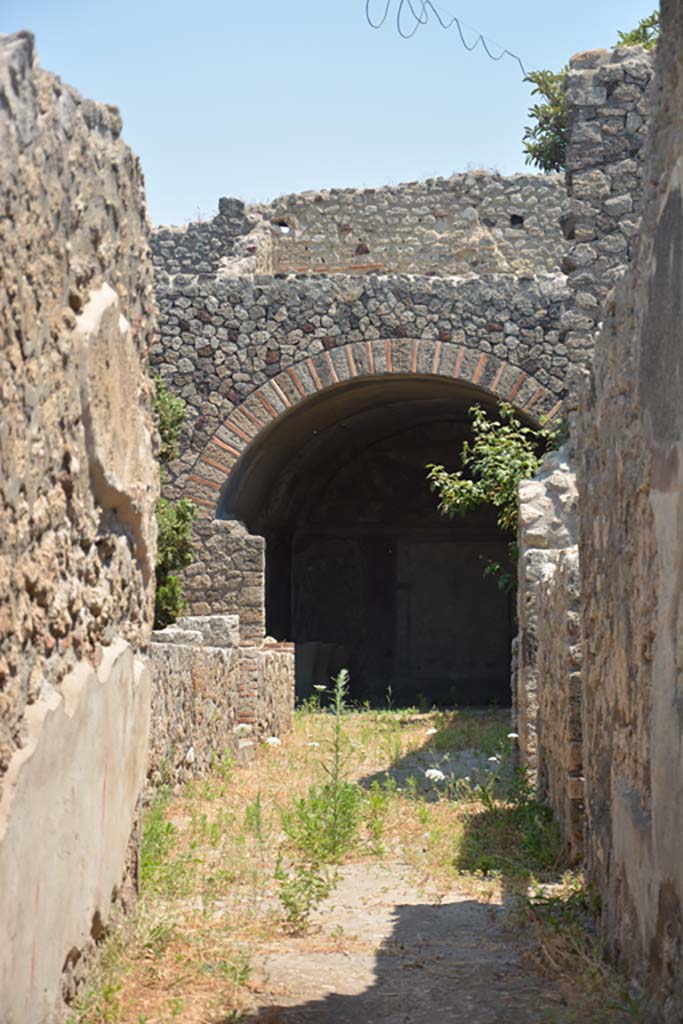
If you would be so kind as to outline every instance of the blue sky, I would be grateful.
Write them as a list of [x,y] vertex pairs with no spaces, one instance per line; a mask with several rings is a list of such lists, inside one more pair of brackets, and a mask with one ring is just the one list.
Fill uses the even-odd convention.
[[[507,174],[524,168],[521,138],[531,97],[516,65],[508,59],[493,64],[481,51],[466,53],[453,30],[445,32],[431,22],[410,41],[401,40],[392,23],[374,32],[365,21],[365,0],[165,0],[164,4],[127,0],[0,0],[0,33],[27,28],[36,34],[39,60],[87,96],[119,106],[124,119],[124,137],[142,160],[150,215],[155,223],[178,223],[212,215],[222,194],[260,202],[288,192],[337,186],[371,187],[448,174],[471,167],[495,168]],[[551,4],[543,0],[439,0],[440,6],[520,55],[528,66],[559,68],[573,52],[614,44],[618,30],[632,27],[651,10],[652,0],[580,0]],[[386,0],[372,0],[377,11]]]

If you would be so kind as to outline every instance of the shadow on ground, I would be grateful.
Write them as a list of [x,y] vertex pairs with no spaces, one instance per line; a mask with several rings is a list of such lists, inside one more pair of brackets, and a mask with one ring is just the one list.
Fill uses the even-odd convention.
[[[466,779],[475,782],[483,781],[491,765],[488,760],[498,746],[498,740],[490,741],[484,749],[476,745],[481,739],[481,723],[487,723],[492,735],[504,735],[509,727],[509,710],[467,709],[464,713],[460,712],[443,732],[439,740],[426,734],[424,745],[412,753],[396,759],[390,767],[358,780],[366,790],[376,783],[383,787],[393,784],[408,796],[435,801],[445,794],[453,795],[452,791],[455,780]],[[392,729],[396,731],[396,725],[379,719],[378,729],[385,729],[387,749],[391,757]],[[444,778],[441,782],[432,780],[425,774],[430,770],[441,772]],[[451,740],[456,748],[451,750]]]
[[335,951],[289,951],[267,956],[265,967],[271,1004],[244,1018],[245,1024],[424,1024],[546,1024],[553,1020],[562,1000],[555,986],[522,968],[510,933],[500,926],[501,909],[454,895],[440,903],[381,903],[390,894],[380,892],[355,913],[345,906],[342,892],[336,916],[340,926],[361,937],[361,947],[349,938],[348,949],[341,943]]

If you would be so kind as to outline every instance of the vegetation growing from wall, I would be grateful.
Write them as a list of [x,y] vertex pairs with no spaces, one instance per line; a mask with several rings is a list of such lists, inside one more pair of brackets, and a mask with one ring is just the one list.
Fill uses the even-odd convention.
[[[533,85],[532,94],[541,99],[528,110],[533,123],[525,128],[523,142],[526,163],[534,166],[547,173],[564,170],[568,130],[564,87],[568,67],[564,66],[558,73],[545,69],[529,73],[525,80]],[[649,49],[656,44],[660,31],[659,11],[655,10],[632,30],[618,33],[617,46],[631,46],[642,45]]]
[[[156,571],[156,591],[154,625],[156,629],[163,628],[175,621],[187,609],[177,573],[190,564],[193,556],[192,537],[192,525],[196,517],[196,506],[188,498],[172,502],[162,497],[158,501],[156,511],[158,533]],[[159,461],[162,478],[164,466],[177,457],[179,449],[178,441],[186,415],[185,402],[169,392],[158,376],[155,380],[155,399],[154,406],[155,418],[160,437]]]
[[[500,403],[498,418],[492,418],[479,404],[471,407],[473,442],[465,441],[460,454],[461,469],[449,471],[442,465],[429,464],[427,478],[431,488],[438,496],[438,509],[445,516],[463,515],[482,505],[491,505],[497,510],[497,524],[502,531],[512,537],[517,536],[518,490],[521,481],[533,477],[539,470],[542,454],[558,444],[560,429],[557,425],[547,425],[537,429],[524,426],[516,416],[513,407],[507,403]],[[484,572],[498,574],[503,589],[512,589],[515,578],[498,563],[489,561]],[[515,542],[510,541],[513,565],[515,561]]]

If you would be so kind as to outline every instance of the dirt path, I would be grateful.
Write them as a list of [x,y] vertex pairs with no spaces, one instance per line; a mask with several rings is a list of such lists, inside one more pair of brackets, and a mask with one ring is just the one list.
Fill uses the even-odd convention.
[[[313,711],[298,715],[292,735],[262,745],[253,762],[159,795],[147,812],[142,849],[142,893],[134,926],[111,936],[102,957],[100,975],[74,1008],[68,1024],[426,1024],[612,1024],[625,1018],[612,1012],[613,990],[607,992],[590,933],[583,932],[583,896],[562,873],[559,838],[550,818],[522,788],[507,798],[500,788],[509,726],[503,712],[356,712],[342,716],[345,785],[353,791],[354,831],[340,858],[321,857],[317,839],[330,833],[330,796],[325,794],[334,758],[335,717]],[[562,916],[565,897],[578,910],[567,918],[572,938],[568,946],[556,932],[516,926],[515,893],[524,897],[533,878],[551,886],[552,914]],[[326,882],[339,858],[336,885],[323,900],[318,889],[300,916],[291,912],[313,876]],[[533,970],[530,961],[543,948],[545,966],[563,964],[554,980]],[[587,1003],[577,982],[588,966],[590,981]]]
[[254,993],[261,1006],[247,1020],[275,1024],[472,1024],[493,1024],[499,1022],[539,1024],[553,1020],[562,1000],[556,987],[523,968],[510,930],[501,926],[501,907],[480,902],[455,889],[433,903],[411,882],[412,868],[398,861],[380,864],[364,863],[344,866],[337,889],[314,916],[312,933],[304,938],[275,941],[254,958]]

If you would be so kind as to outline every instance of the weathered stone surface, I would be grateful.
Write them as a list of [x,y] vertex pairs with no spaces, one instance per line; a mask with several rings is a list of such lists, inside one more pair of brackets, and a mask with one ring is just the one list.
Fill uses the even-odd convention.
[[[119,895],[133,826],[145,777],[146,741],[149,726],[150,680],[148,664],[134,655],[130,645],[121,639],[105,648],[98,668],[83,661],[63,677],[61,689],[50,688],[26,710],[22,749],[15,754],[6,773],[0,811],[0,1019],[9,1024],[50,1024],[62,1019],[62,970],[92,955]],[[65,978],[65,992],[73,996],[69,980]],[[137,860],[132,867],[137,878]]]
[[[570,460],[570,447],[566,444],[562,449],[546,456],[537,477],[520,484],[518,542],[519,551],[518,570],[518,642],[516,660],[516,679],[515,724],[523,763],[536,775],[537,761],[539,698],[539,650],[541,623],[548,611],[546,584],[550,587],[561,553],[574,548],[576,541],[577,490],[574,472]],[[563,617],[561,609],[555,613],[555,619]],[[553,685],[564,686],[563,680],[558,680]]]
[[579,609],[579,569],[578,546],[572,545],[560,551],[538,588],[536,633],[537,637],[537,790],[540,798],[554,810],[574,861],[579,861],[583,854],[585,815],[583,760],[581,656],[581,635]]
[[[239,638],[243,645],[260,646],[265,636],[264,582],[265,578],[265,543],[263,538],[250,535],[240,522],[226,520],[207,520],[198,522],[196,529],[198,541],[195,560],[182,575],[184,591],[193,616],[180,622],[199,629],[208,644],[208,626],[203,628],[201,623],[207,623],[218,613],[223,613],[220,618],[239,616]],[[231,627],[227,626],[228,634],[232,638]]]
[[233,647],[206,647],[201,644],[173,640],[169,642],[165,630],[155,633],[150,649],[153,685],[150,748],[147,770],[149,780],[153,785],[184,782],[191,778],[205,776],[218,766],[226,755],[232,757],[237,751],[238,737],[234,730],[239,720],[240,680],[239,651]]
[[[172,390],[187,402],[188,418],[179,457],[169,468],[164,487],[168,496],[192,495],[206,513],[215,508],[229,469],[257,432],[270,421],[269,408],[277,416],[307,396],[347,378],[387,375],[397,372],[453,376],[456,366],[464,380],[472,380],[482,355],[491,367],[506,364],[503,377],[485,371],[480,384],[508,397],[521,377],[529,379],[512,397],[521,409],[540,387],[547,391],[549,405],[537,400],[535,412],[546,412],[565,395],[569,368],[585,364],[587,353],[564,343],[559,333],[568,294],[561,273],[522,277],[506,274],[452,278],[417,276],[326,277],[314,276],[263,277],[171,276],[158,269],[159,336],[151,354],[151,364]],[[396,351],[388,364],[383,340],[391,339]],[[266,385],[265,405],[253,396]],[[224,426],[234,412],[237,421]],[[414,361],[413,342],[419,345]]]
[[[203,642],[206,646],[225,647],[238,647],[240,642],[240,630],[239,615],[209,615],[203,616],[182,617],[178,620],[176,625],[179,630],[190,630],[199,632]],[[158,635],[156,639],[162,639]]]
[[172,274],[217,273],[230,276],[249,273],[325,272],[373,272],[449,275],[476,272],[536,273],[557,270],[563,249],[558,221],[564,190],[561,176],[521,174],[506,177],[483,170],[377,189],[336,189],[280,197],[269,204],[246,207],[235,199],[220,199],[218,215],[211,221],[193,223],[183,228],[158,228],[152,240],[154,264]]
[[[151,632],[155,547],[154,509],[159,475],[152,456],[151,391],[144,372],[154,316],[142,179],[138,163],[122,140],[119,113],[85,99],[38,66],[30,34],[0,37],[0,176],[4,193],[0,226],[0,787],[0,1020],[13,1024],[42,1024],[62,1019],[62,996],[72,998],[120,893],[144,775],[149,719],[149,674],[141,651]],[[135,881],[135,839],[131,864]]]
[[568,304],[563,324],[571,348],[592,351],[595,333],[602,316],[603,304],[609,291],[631,260],[637,240],[643,186],[645,145],[648,129],[648,114],[654,98],[653,53],[640,47],[624,47],[609,51],[600,50],[578,55],[571,60],[566,82],[568,133],[566,182],[568,197],[564,205],[562,220],[565,237],[572,242],[561,262],[575,300]]
[[[0,382],[3,414],[0,426],[0,485],[3,544],[0,554],[0,593],[4,596],[0,624],[0,685],[3,689],[0,722],[0,773],[21,741],[22,716],[27,703],[37,699],[43,679],[54,685],[83,658],[96,659],[98,650],[120,633],[135,645],[147,639],[151,596],[148,581],[155,548],[150,525],[157,484],[152,467],[148,386],[140,370],[152,327],[153,302],[139,166],[121,139],[118,113],[88,101],[36,66],[30,35],[3,37],[0,65],[0,156],[6,214],[0,225],[0,252],[3,286],[0,302]],[[117,396],[108,419],[115,445],[109,443],[105,404]],[[106,369],[102,349],[113,368],[130,374],[127,378]]]
[[[285,734],[291,729],[294,706],[294,646],[262,638],[258,645],[240,647],[240,624],[237,615],[185,617],[179,624],[153,633],[151,646],[152,690],[152,721],[148,775],[152,784],[185,782],[189,778],[205,776],[227,756],[242,759],[253,751],[255,743],[268,736]],[[240,725],[249,727],[245,735],[236,727]]]
[[580,499],[581,605],[584,657],[584,756],[586,780],[588,870],[602,897],[604,933],[610,950],[628,975],[641,982],[652,1002],[651,1019],[673,1024],[683,1015],[683,786],[683,722],[680,711],[683,555],[681,524],[683,513],[683,420],[681,409],[683,294],[681,287],[683,257],[683,14],[680,4],[666,0],[662,5],[662,37],[658,50],[658,107],[647,152],[646,190],[635,266],[608,300],[603,331],[597,341],[591,383],[583,402],[577,439]]

